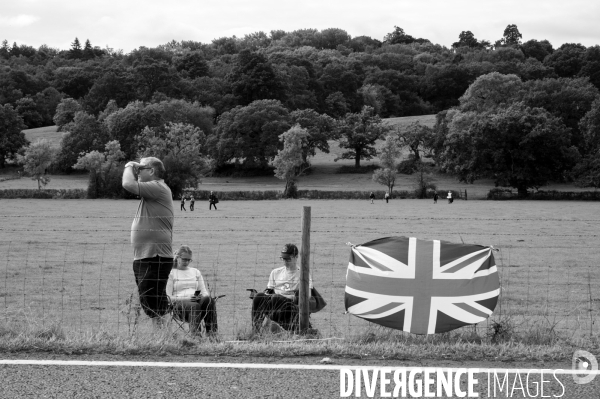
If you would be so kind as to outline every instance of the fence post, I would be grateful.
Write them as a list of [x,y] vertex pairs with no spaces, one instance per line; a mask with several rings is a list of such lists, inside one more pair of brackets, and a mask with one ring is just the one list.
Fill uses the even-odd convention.
[[311,214],[311,207],[307,206],[303,206],[302,223],[301,259],[301,271],[299,293],[299,313],[300,331],[304,332],[308,329],[309,323],[309,306],[310,290],[309,286],[310,258],[310,236]]

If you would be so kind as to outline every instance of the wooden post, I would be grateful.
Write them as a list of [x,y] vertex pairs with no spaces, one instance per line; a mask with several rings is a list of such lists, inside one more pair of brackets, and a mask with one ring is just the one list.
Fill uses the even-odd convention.
[[311,207],[307,206],[303,206],[302,223],[302,238],[300,255],[301,253],[301,271],[299,293],[299,313],[300,331],[304,332],[308,329],[309,323],[309,305],[310,291],[309,284],[310,262],[310,236],[311,214]]

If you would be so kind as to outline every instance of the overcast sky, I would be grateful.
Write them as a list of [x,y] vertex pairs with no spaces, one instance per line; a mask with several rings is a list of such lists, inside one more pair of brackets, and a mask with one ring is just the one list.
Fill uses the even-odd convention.
[[68,49],[76,36],[83,44],[88,38],[92,45],[130,51],[141,46],[152,47],[174,40],[193,40],[209,44],[215,38],[235,35],[240,37],[253,32],[281,29],[287,31],[310,28],[321,30],[334,27],[346,30],[352,37],[364,35],[380,40],[396,26],[403,28],[407,34],[428,39],[435,43],[447,46],[458,40],[459,33],[464,30],[471,30],[477,39],[493,41],[500,39],[507,24],[516,24],[523,36],[523,41],[548,39],[555,48],[568,41],[590,46],[600,44],[600,1],[594,0],[405,0],[305,0],[301,1],[273,0],[159,0],[0,0],[0,39],[38,47],[43,44],[62,49]]

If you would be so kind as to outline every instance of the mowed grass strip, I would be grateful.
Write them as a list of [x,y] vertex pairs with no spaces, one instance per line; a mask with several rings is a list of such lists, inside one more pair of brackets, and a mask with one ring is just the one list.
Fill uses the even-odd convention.
[[[344,313],[343,299],[349,250],[345,243],[359,244],[378,238],[397,235],[495,246],[500,251],[495,253],[502,284],[501,300],[492,318],[478,326],[478,336],[485,336],[499,323],[504,338],[517,333],[530,338],[537,333],[545,343],[549,337],[591,341],[598,333],[600,271],[594,267],[600,254],[597,245],[600,219],[596,203],[530,201],[508,202],[476,201],[456,201],[450,205],[442,201],[435,205],[430,200],[401,200],[371,204],[366,201],[244,201],[220,202],[218,211],[209,211],[207,202],[196,203],[196,212],[176,211],[173,245],[188,244],[194,251],[194,266],[201,270],[214,293],[227,295],[218,302],[220,335],[225,341],[249,337],[251,304],[246,288],[264,289],[271,269],[281,266],[278,257],[281,246],[286,242],[300,243],[302,206],[312,206],[311,267],[314,283],[329,304],[322,312],[312,315],[312,324],[319,329],[322,338],[362,339],[372,333],[389,341],[386,330],[373,330],[370,323]],[[129,243],[130,225],[139,201],[109,200],[3,200],[0,215],[0,287],[4,287],[0,300],[3,307],[0,320],[9,323],[19,320],[39,320],[44,328],[58,322],[66,337],[103,331],[110,336],[126,336],[151,333],[149,318],[136,313],[135,301],[136,293],[132,270],[132,253]]]

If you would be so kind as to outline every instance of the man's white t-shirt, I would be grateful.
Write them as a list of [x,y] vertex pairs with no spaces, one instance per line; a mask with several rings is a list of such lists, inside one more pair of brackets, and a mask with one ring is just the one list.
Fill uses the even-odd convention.
[[[269,279],[267,287],[268,288],[274,289],[275,293],[286,297],[293,300],[295,296],[295,291],[299,289],[300,274],[301,272],[299,268],[292,272],[289,272],[285,266],[272,270]],[[309,289],[313,288],[312,276],[309,275]]]

